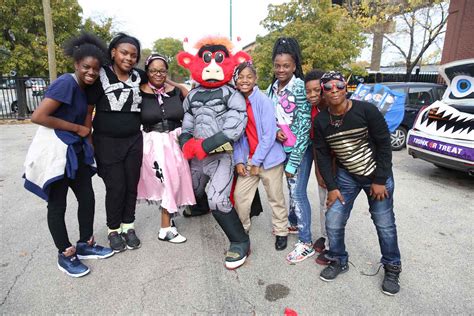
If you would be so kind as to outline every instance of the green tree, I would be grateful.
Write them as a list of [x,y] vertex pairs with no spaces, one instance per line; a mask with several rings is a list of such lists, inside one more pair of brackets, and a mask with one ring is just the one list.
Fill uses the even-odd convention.
[[109,43],[117,32],[114,23],[113,19],[109,17],[99,19],[99,21],[95,21],[91,18],[87,18],[84,22],[82,28],[85,31],[92,33],[96,35],[107,43]]
[[152,50],[148,48],[142,48],[140,56],[141,54],[140,60],[137,66],[139,68],[143,70],[144,70],[144,65],[147,58],[152,54]]
[[271,82],[273,75],[271,56],[274,42],[279,36],[289,36],[297,39],[301,47],[304,73],[314,68],[319,68],[325,70],[331,70],[336,69],[350,71],[348,65],[359,55],[364,43],[364,37],[361,32],[361,25],[355,19],[351,18],[346,9],[338,6],[333,6],[329,0],[294,0],[280,5],[269,5],[269,14],[261,23],[269,32],[267,36],[257,37],[255,50],[253,54],[253,58],[258,68],[259,84],[266,88]]
[[[407,67],[405,80],[409,81],[414,67],[422,63],[423,56],[430,46],[439,44],[447,22],[449,1],[441,0],[346,0],[345,5],[351,16],[358,20],[365,30],[374,34],[372,50],[372,62],[371,69],[379,69],[383,48],[391,47],[403,58],[404,62],[403,66]],[[382,46],[385,40],[385,47]]]
[[[2,34],[10,34],[14,36],[0,36],[0,74],[6,74],[15,69],[18,75],[41,76],[48,76],[48,64],[45,29],[42,2],[37,0],[1,0],[0,11],[0,19],[2,23]],[[112,29],[112,19],[105,19],[100,24],[89,19],[82,25],[81,17],[82,9],[76,0],[51,0],[52,16],[55,40],[55,46],[58,74],[73,70],[71,63],[63,53],[63,43],[72,36],[76,35],[83,29],[94,32],[106,40],[111,38],[106,36]]]
[[182,82],[190,76],[188,71],[180,66],[179,65],[176,60],[176,56],[179,52],[183,50],[183,46],[182,41],[172,38],[163,38],[155,41],[153,47],[153,51],[160,54],[164,56],[168,59],[169,69],[169,77],[173,80],[178,82]]
[[401,13],[396,19],[397,25],[395,34],[385,34],[384,38],[390,46],[394,47],[397,52],[403,57],[406,67],[405,81],[410,81],[413,69],[418,65],[422,64],[422,59],[427,49],[441,39],[440,35],[446,33],[446,26],[449,14],[448,9],[449,3],[442,1],[407,1],[406,6],[402,8]]

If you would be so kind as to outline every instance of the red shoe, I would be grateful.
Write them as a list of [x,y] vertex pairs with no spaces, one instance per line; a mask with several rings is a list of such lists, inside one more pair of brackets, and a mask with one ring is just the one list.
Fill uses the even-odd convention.
[[[298,230],[297,226],[290,226],[286,229],[288,229],[288,234],[297,234],[299,233]],[[272,234],[275,235],[275,230],[272,230]]]
[[296,234],[300,233],[298,231],[298,227],[296,226],[289,226],[288,229],[288,234]]
[[325,239],[326,238],[322,237],[318,239],[317,239],[313,245],[313,249],[314,248],[316,252],[321,253],[325,250]]
[[324,265],[329,265],[331,261],[325,257],[325,254],[329,251],[325,250],[323,252],[319,254],[315,261],[316,261],[317,264]]

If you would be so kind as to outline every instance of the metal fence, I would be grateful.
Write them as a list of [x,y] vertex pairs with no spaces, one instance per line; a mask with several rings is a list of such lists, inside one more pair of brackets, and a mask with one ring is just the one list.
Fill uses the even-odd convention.
[[[371,73],[364,77],[364,83],[373,83],[394,82],[405,82],[406,74],[404,73]],[[411,77],[410,82],[420,82],[435,83],[439,83],[440,77],[438,72],[420,72],[414,73]]]
[[[399,82],[405,82],[406,74],[404,73],[370,73],[365,76],[360,76],[356,75],[350,77],[348,85],[348,92],[354,92],[358,84],[362,83],[371,84],[376,83]],[[446,84],[443,79],[438,72],[418,72],[411,75],[410,82],[420,82],[433,83]]]
[[[49,79],[41,77],[0,77],[0,119],[17,119],[22,120],[30,117],[32,112],[38,107],[42,99],[47,86],[49,86]],[[404,82],[405,74],[401,73],[372,73],[364,77],[355,76],[350,79],[350,87],[355,87],[360,82],[368,83],[385,82]],[[419,82],[444,83],[437,72],[420,72],[412,75],[411,81]]]
[[39,105],[43,97],[45,91],[49,84],[49,79],[41,77],[0,77],[0,119],[15,119],[22,120],[30,117],[33,112]]

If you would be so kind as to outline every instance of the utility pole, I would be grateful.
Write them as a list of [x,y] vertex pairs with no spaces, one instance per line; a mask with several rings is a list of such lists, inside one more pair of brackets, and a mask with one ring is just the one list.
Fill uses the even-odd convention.
[[50,0],[42,0],[44,16],[46,33],[48,53],[48,58],[49,74],[50,82],[56,79],[57,75],[56,68],[55,47],[54,40],[54,36],[52,20],[51,9],[50,4]]
[[232,0],[228,0],[230,1],[230,39],[232,42]]

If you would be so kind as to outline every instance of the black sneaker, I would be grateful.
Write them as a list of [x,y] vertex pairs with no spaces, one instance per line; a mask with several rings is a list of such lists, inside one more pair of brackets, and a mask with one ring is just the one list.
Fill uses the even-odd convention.
[[137,249],[141,247],[141,242],[139,238],[137,237],[134,229],[129,229],[126,233],[122,233],[122,236],[125,241],[126,245],[127,248],[133,250],[133,249]]
[[398,293],[400,289],[399,280],[399,275],[401,272],[401,266],[387,264],[384,265],[385,272],[384,281],[383,279],[382,287],[382,291],[384,294],[392,296]]
[[348,263],[342,265],[337,261],[331,261],[331,263],[326,268],[321,271],[320,275],[320,279],[324,281],[329,282],[334,281],[334,280],[340,273],[344,273],[348,271],[349,269]]
[[126,245],[120,234],[116,231],[112,231],[114,232],[109,233],[108,237],[110,248],[115,252],[121,252],[126,250]]
[[275,247],[275,249],[279,251],[283,250],[287,248],[287,241],[288,237],[286,236],[276,236]]

